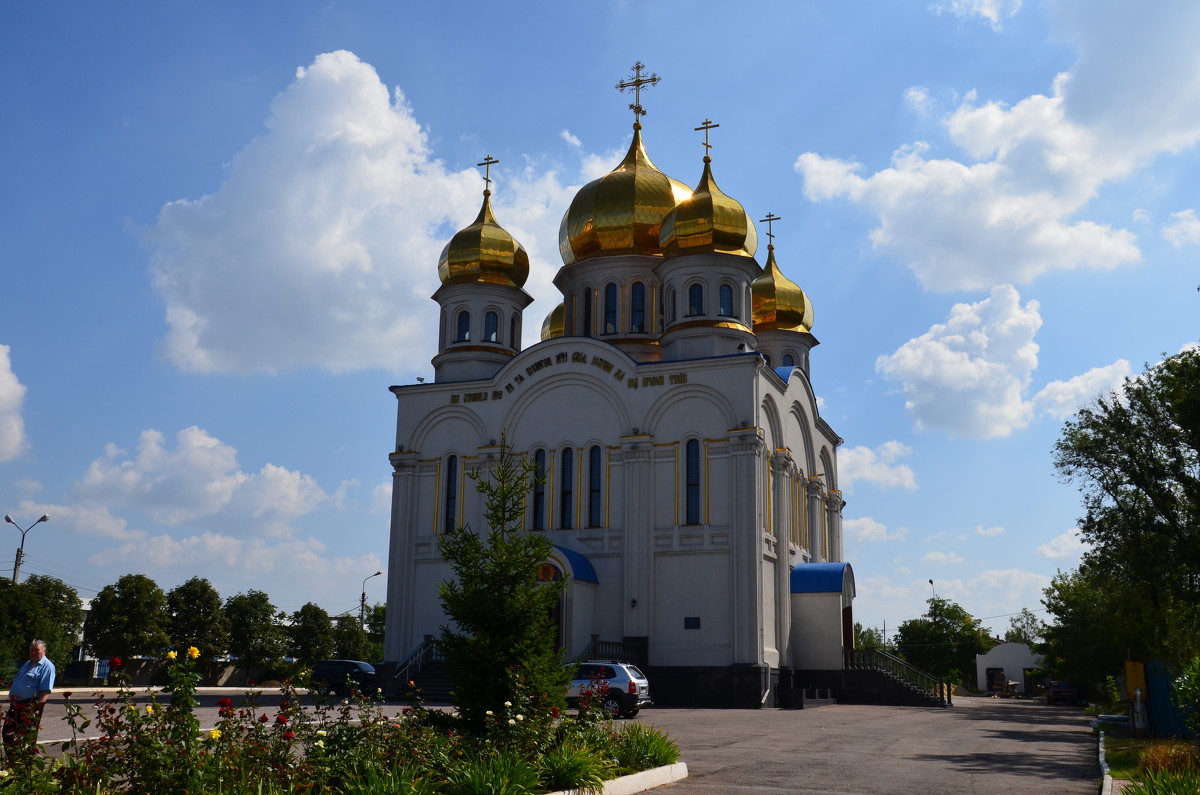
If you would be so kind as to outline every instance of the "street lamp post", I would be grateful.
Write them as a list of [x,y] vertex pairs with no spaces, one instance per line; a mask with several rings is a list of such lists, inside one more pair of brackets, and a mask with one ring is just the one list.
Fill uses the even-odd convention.
[[16,554],[12,578],[13,585],[18,583],[20,567],[24,556],[23,550],[26,534],[39,523],[48,522],[50,518],[48,514],[44,514],[32,524],[28,527],[23,529],[15,522],[11,516],[6,514],[4,518],[6,522],[14,525],[21,533],[21,542]]
[[381,570],[363,579],[360,606],[360,629],[365,629],[365,616],[367,600],[366,595],[365,588],[367,580],[385,573]]

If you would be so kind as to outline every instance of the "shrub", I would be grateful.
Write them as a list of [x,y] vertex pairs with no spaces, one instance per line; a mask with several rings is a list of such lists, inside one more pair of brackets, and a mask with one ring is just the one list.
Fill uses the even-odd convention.
[[1200,772],[1176,773],[1166,771],[1157,773],[1147,773],[1141,782],[1133,782],[1125,786],[1122,792],[1128,795],[1181,795],[1195,793],[1200,791]]
[[568,742],[551,749],[540,760],[541,785],[548,790],[560,790],[575,789],[582,793],[597,793],[603,790],[605,781],[616,776],[616,766],[612,761],[597,754],[586,746]]
[[676,744],[661,730],[639,723],[629,723],[618,733],[614,745],[617,764],[622,773],[638,771],[673,764],[679,761],[680,753]]
[[1152,742],[1142,749],[1139,758],[1139,766],[1143,773],[1178,772],[1200,772],[1200,749],[1190,743],[1177,740],[1162,740]]

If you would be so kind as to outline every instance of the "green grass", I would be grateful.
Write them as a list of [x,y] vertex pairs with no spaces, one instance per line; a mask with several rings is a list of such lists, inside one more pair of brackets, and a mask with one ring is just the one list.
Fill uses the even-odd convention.
[[1132,780],[1141,780],[1141,773],[1139,759],[1141,751],[1149,741],[1145,739],[1131,738],[1115,738],[1106,733],[1105,740],[1105,757],[1110,769],[1110,773],[1114,779]]

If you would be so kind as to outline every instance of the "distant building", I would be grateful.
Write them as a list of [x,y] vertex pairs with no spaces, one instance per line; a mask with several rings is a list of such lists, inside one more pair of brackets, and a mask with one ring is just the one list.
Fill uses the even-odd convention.
[[1001,689],[996,683],[1008,681],[1017,681],[1016,692],[1022,694],[1031,693],[1035,684],[1028,673],[1041,667],[1043,659],[1041,655],[1034,654],[1027,644],[1007,642],[998,644],[985,654],[976,655],[977,678],[979,689],[986,692]]
[[853,572],[842,562],[842,495],[838,489],[837,446],[843,441],[821,417],[810,380],[813,308],[806,294],[782,272],[770,244],[763,265],[757,261],[758,236],[751,214],[717,187],[707,152],[694,190],[658,170],[646,153],[638,104],[632,144],[615,170],[579,189],[561,223],[559,243],[563,264],[555,279],[563,301],[545,315],[539,344],[521,349],[529,256],[493,217],[489,178],[478,218],[449,241],[437,265],[442,284],[433,297],[441,309],[433,382],[391,387],[397,406],[385,659],[401,660],[445,623],[436,588],[451,572],[438,553],[438,536],[464,523],[483,531],[482,504],[466,473],[491,466],[503,440],[537,465],[545,480],[526,495],[527,529],[548,534],[556,546],[544,576],[570,578],[557,614],[559,638],[569,660],[587,651],[593,639],[626,643],[648,668],[656,702],[696,700],[752,707],[769,703],[780,673],[802,664],[840,669],[843,649],[852,646]]

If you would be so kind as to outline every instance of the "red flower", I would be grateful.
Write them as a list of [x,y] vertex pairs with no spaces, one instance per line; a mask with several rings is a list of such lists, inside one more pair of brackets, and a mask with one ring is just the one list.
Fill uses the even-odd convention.
[[285,724],[289,721],[286,715],[281,714],[276,716],[275,722],[278,724]]
[[252,679],[248,679],[247,682],[248,686],[253,687],[256,683],[256,681]]
[[559,711],[557,707],[552,707],[551,710],[551,714],[552,718],[557,718],[559,714]]
[[267,714],[264,713],[259,716],[259,721],[265,723],[269,721],[269,718]]
[[217,705],[222,708],[228,708],[232,707],[232,700],[227,697],[220,699],[217,703]]
[[282,734],[284,739],[290,740],[294,738],[295,734],[291,731],[287,731]]
[[109,665],[114,668],[122,666],[122,659],[119,657],[112,657],[109,661]]
[[285,709],[289,706],[289,702],[285,700],[280,702],[279,706],[280,710]]

